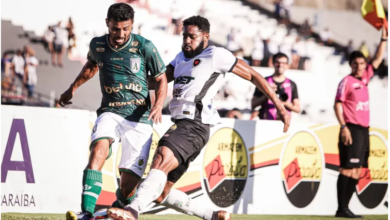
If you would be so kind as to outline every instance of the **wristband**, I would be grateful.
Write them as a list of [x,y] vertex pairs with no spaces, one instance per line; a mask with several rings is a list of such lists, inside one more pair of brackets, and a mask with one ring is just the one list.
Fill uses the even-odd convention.
[[341,125],[341,129],[345,128],[347,126],[345,125]]
[[387,39],[381,38],[381,41],[387,41]]

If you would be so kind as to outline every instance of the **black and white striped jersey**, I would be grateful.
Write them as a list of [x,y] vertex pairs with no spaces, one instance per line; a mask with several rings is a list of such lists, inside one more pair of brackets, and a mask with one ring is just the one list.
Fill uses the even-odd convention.
[[173,98],[170,103],[169,108],[173,119],[181,119],[186,118],[200,121],[205,124],[215,125],[215,124],[219,123],[220,117],[216,109],[213,105],[212,100],[221,86],[226,73],[231,72],[237,62],[237,58],[230,52],[224,48],[212,46],[207,46],[200,54],[193,58],[189,59],[184,56],[183,52],[180,52],[170,64],[174,69],[174,79]]

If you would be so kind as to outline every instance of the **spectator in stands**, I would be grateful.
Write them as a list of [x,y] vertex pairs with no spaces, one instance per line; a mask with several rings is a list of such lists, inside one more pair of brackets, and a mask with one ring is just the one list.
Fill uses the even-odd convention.
[[332,46],[332,43],[333,39],[332,41],[333,36],[332,32],[328,29],[330,28],[326,28],[322,31],[321,31],[319,35],[320,35],[321,43],[325,45],[326,46]]
[[305,19],[304,23],[300,26],[300,33],[304,38],[308,38],[312,36],[312,28],[310,24],[308,19]]
[[37,84],[37,79],[36,68],[39,64],[39,62],[37,58],[35,56],[35,52],[30,46],[26,46],[25,48],[25,52],[26,70],[23,81],[28,91],[28,97],[32,97],[34,93],[34,89],[36,84]]
[[348,45],[342,48],[342,53],[343,57],[341,61],[341,64],[344,64],[344,62],[349,60],[350,58],[351,53],[354,51],[353,41],[351,40],[349,40]]
[[239,49],[240,47],[237,41],[236,36],[235,30],[232,28],[230,32],[227,36],[227,44],[226,48],[231,51],[235,51]]
[[[300,112],[300,105],[298,97],[298,92],[296,84],[291,80],[285,77],[284,73],[287,69],[288,65],[288,56],[282,53],[277,53],[272,58],[274,66],[275,71],[272,76],[265,77],[265,78],[274,90],[281,100],[288,111]],[[258,115],[260,119],[277,120],[277,112],[275,106],[268,99],[260,90],[256,89],[253,96],[252,101],[252,114],[251,119],[255,119]],[[260,111],[255,111],[255,109],[261,105]]]
[[68,49],[68,53],[71,53],[73,47],[76,47],[76,37],[74,31],[74,25],[72,20],[70,16],[67,24],[67,28],[66,28],[68,32],[68,45],[69,45]]
[[252,66],[260,66],[262,61],[264,57],[264,43],[261,37],[261,35],[259,31],[256,36],[254,38],[254,49],[252,53]]
[[[58,25],[53,28],[55,34],[54,45],[54,49],[52,55],[52,64],[53,66],[57,65],[60,67],[64,66],[63,65],[62,58],[64,50],[68,47],[68,31],[63,27],[62,22],[59,22]],[[57,64],[56,61],[56,56],[57,58]]]
[[368,159],[370,152],[370,137],[369,130],[370,120],[369,122],[370,114],[368,84],[371,78],[374,74],[374,69],[377,69],[383,60],[384,52],[387,46],[386,42],[388,38],[387,30],[384,25],[382,32],[381,40],[374,58],[368,65],[365,56],[361,51],[355,51],[351,53],[349,63],[351,67],[351,73],[340,82],[336,95],[334,107],[335,113],[340,125],[339,141],[338,143],[340,167],[339,168],[339,174],[337,184],[337,191],[338,209],[336,212],[336,217],[353,218],[362,218],[362,216],[358,216],[349,210],[349,202],[355,192],[358,183],[361,176],[361,167],[368,168]]
[[55,33],[53,31],[51,26],[48,26],[48,28],[44,33],[43,38],[43,42],[46,49],[51,53],[53,52],[53,41],[55,37]]
[[282,18],[283,18],[282,21],[283,24],[289,25],[290,21],[290,10],[293,4],[294,4],[294,0],[282,0],[280,4],[281,10],[282,13],[283,11]]
[[13,77],[17,77],[21,80],[23,80],[23,78],[25,71],[25,61],[24,59],[22,50],[18,49],[16,51],[16,55],[13,57],[12,62],[12,72]]
[[10,76],[11,75],[12,59],[12,53],[8,51],[4,52],[2,57],[1,60],[1,71],[2,75],[6,76]]

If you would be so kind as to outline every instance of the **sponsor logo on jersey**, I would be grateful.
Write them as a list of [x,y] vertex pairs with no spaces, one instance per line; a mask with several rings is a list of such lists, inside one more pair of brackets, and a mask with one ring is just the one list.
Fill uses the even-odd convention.
[[132,72],[134,73],[138,73],[140,69],[141,62],[141,58],[130,58],[130,67]]
[[223,208],[233,205],[237,202],[243,193],[246,183],[248,175],[248,159],[247,150],[241,137],[233,128],[222,128],[214,133],[207,145],[203,160],[203,167],[202,171],[203,181],[207,194],[212,202],[217,206]]
[[111,60],[124,60],[124,58],[111,58]]
[[136,53],[138,52],[138,48],[131,48],[130,47],[129,52]]
[[135,100],[126,101],[120,102],[110,102],[109,105],[111,107],[117,107],[131,105],[146,106],[146,104],[145,99],[137,99]]
[[308,132],[304,131],[300,131],[293,136],[291,138],[285,145],[280,158],[279,164],[281,168],[281,174],[284,190],[289,200],[295,207],[302,208],[306,207],[312,202],[316,195],[322,178],[324,166],[323,154],[315,136]]
[[119,65],[114,65],[114,68],[117,70],[121,70],[121,66]]
[[356,111],[368,111],[369,109],[369,101],[364,102],[360,101],[359,100],[359,104],[358,102],[356,106]]
[[131,44],[131,46],[138,46],[139,41],[138,43],[138,41],[133,41]]
[[194,67],[198,66],[201,62],[201,59],[195,59],[193,62],[193,67]]
[[144,88],[140,85],[135,83],[129,83],[128,85],[124,85],[121,83],[118,84],[120,85],[116,87],[110,86],[108,86],[104,85],[104,88],[107,94],[108,92],[108,94],[120,92],[120,90],[129,90],[139,92]]
[[101,47],[97,47],[96,50],[98,52],[104,52],[105,50],[105,48]]
[[372,209],[376,207],[381,204],[386,195],[387,190],[388,186],[388,153],[387,146],[383,138],[379,135],[375,134],[370,134],[370,150],[368,160],[368,168],[362,168],[360,178],[358,183],[356,186],[356,190],[358,198],[363,205],[367,208]]
[[174,84],[187,84],[191,82],[191,81],[195,79],[195,77],[185,76],[179,76],[181,77],[177,77],[174,81]]
[[173,97],[177,97],[175,98],[180,97],[182,96],[183,89],[182,89],[177,88],[173,90]]
[[103,42],[96,42],[96,44],[106,45],[105,44],[107,43]]

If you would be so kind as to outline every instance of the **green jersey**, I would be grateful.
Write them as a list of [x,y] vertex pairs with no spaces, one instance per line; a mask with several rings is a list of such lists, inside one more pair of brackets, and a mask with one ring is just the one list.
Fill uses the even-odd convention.
[[149,95],[147,78],[150,71],[150,76],[156,78],[165,72],[166,68],[157,50],[152,42],[136,34],[131,34],[129,39],[121,48],[115,48],[110,45],[109,40],[109,35],[105,35],[100,37],[96,37],[91,40],[88,56],[88,60],[93,64],[97,64],[99,68],[99,72],[101,91],[103,96],[101,106],[97,111],[98,116],[105,112],[111,112],[119,115],[130,121],[152,124],[152,121],[147,120],[151,108],[151,104]]

